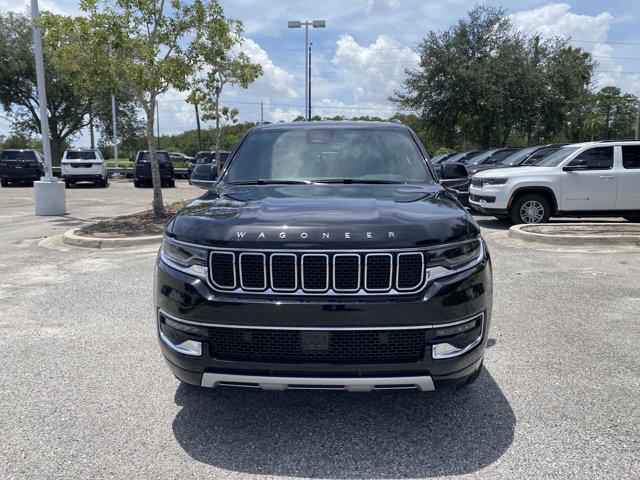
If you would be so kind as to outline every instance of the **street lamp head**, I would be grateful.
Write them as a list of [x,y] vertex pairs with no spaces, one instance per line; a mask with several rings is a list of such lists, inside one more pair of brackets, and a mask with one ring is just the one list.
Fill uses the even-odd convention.
[[312,24],[314,28],[325,28],[326,26],[326,21],[324,20],[313,20]]
[[301,28],[302,24],[301,21],[288,21],[288,27],[291,28]]

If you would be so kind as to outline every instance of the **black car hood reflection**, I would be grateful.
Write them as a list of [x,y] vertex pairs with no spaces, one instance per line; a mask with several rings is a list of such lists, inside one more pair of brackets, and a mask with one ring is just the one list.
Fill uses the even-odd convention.
[[166,227],[167,234],[179,240],[211,246],[242,248],[350,249],[401,248],[427,246],[475,238],[479,233],[479,226],[454,199],[438,185],[315,185],[261,185],[241,186],[219,185],[184,208]]

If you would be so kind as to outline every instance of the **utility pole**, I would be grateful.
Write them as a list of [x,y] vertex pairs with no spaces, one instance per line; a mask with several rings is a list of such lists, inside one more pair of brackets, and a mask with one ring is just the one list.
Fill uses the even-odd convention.
[[38,0],[31,0],[31,14],[38,95],[43,152],[45,165],[44,177],[34,183],[35,211],[36,215],[61,215],[66,214],[66,202],[65,183],[57,181],[52,172],[52,162],[48,121],[48,112],[47,107],[41,32],[37,23],[39,16]]
[[636,140],[640,140],[640,99],[638,99],[638,110],[636,110]]
[[311,114],[309,106],[311,101],[310,96],[311,81],[310,74],[310,53],[308,37],[308,30],[309,26],[316,28],[326,28],[326,20],[313,20],[312,22],[306,21],[288,21],[288,28],[298,28],[305,27],[305,51],[304,49],[305,60],[305,118],[310,120]]
[[260,123],[261,125],[264,124],[264,103],[262,100],[260,103]]
[[157,130],[156,128],[157,134],[157,145],[156,149],[159,150],[160,148],[160,133],[159,114],[159,101],[156,101],[156,118]]
[[202,151],[203,149],[202,145],[201,128],[200,120],[199,115],[199,111],[198,104],[194,103],[196,117],[197,127],[198,140],[199,146],[199,150]]
[[307,121],[311,121],[312,117],[311,106],[311,49],[313,44],[309,44],[308,49],[308,97],[307,101],[308,101],[307,107],[308,115]]

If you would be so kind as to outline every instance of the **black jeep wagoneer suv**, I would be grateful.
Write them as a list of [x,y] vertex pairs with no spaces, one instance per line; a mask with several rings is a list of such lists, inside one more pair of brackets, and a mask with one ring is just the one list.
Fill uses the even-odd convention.
[[157,262],[155,285],[156,319],[161,350],[175,376],[184,382],[205,387],[224,386],[260,387],[266,389],[323,388],[365,391],[374,389],[413,388],[424,390],[471,383],[480,373],[491,318],[492,276],[489,256],[478,225],[453,196],[442,187],[417,136],[404,125],[392,123],[344,122],[302,122],[255,127],[238,142],[215,185],[168,222]]

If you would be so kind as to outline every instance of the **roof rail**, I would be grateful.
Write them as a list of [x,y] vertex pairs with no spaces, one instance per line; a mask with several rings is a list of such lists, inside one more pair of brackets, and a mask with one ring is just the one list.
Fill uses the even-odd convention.
[[599,140],[595,142],[598,143],[609,143],[613,142],[630,141],[639,141],[638,139],[630,138],[619,138],[617,139],[611,139]]

